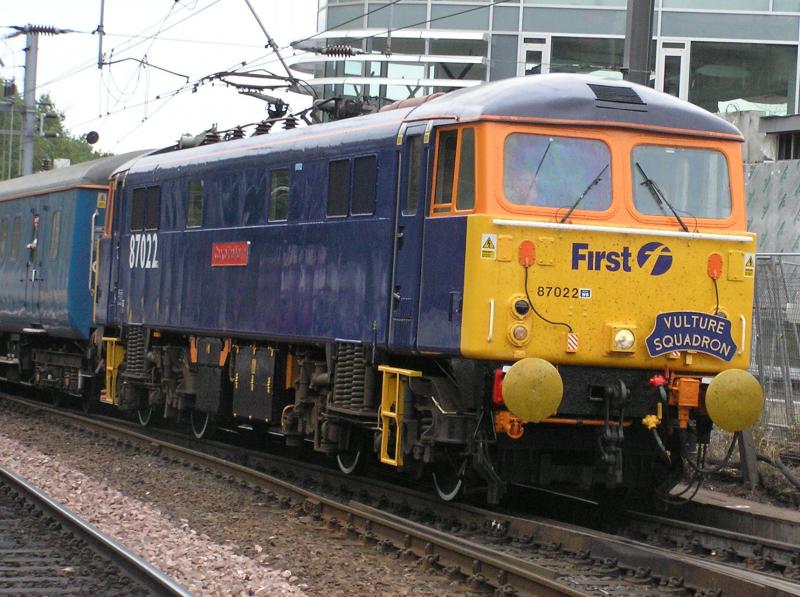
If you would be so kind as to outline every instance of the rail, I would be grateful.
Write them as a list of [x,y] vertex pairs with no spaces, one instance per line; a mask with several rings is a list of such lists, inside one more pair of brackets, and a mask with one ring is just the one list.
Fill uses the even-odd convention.
[[[198,466],[245,486],[259,488],[274,499],[294,502],[310,515],[362,538],[419,558],[434,565],[455,570],[468,577],[469,582],[506,591],[512,588],[520,592],[542,595],[577,595],[584,594],[569,575],[558,575],[536,563],[544,555],[556,562],[570,561],[572,566],[602,569],[605,561],[624,580],[640,574],[643,578],[619,582],[676,583],[699,590],[722,589],[725,594],[772,595],[800,595],[796,581],[773,577],[712,559],[705,559],[592,530],[540,519],[510,515],[461,504],[446,504],[436,501],[433,496],[370,479],[351,476],[345,477],[329,469],[284,458],[283,478],[277,477],[280,467],[275,464],[281,457],[210,442],[199,442],[182,435],[181,443],[216,452],[274,473],[269,475],[249,467],[112,423],[36,404],[34,408],[51,413],[85,428],[104,433],[124,442],[132,442],[149,451],[156,447],[160,455],[166,459]],[[473,529],[467,532],[445,532],[434,529],[432,524],[413,523],[409,518],[433,511],[443,530],[453,527]],[[338,485],[350,496],[358,495],[362,503],[330,496],[330,488]],[[328,487],[328,493],[301,487],[284,479],[295,479],[302,475],[305,484],[314,479],[314,489]]]
[[68,509],[53,500],[13,471],[0,466],[0,479],[39,508],[88,544],[96,551],[106,556],[135,581],[155,594],[179,597],[191,597],[192,594],[176,582],[130,551],[110,537],[104,534]]

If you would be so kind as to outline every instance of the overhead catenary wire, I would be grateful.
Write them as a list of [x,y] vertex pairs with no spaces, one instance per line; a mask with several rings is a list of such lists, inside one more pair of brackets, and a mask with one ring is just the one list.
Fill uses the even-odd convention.
[[[197,87],[208,81],[206,76],[175,89],[159,93],[144,101],[131,104],[127,104],[118,110],[106,110],[106,113],[72,126],[80,126],[157,101],[163,101],[190,90],[195,92]],[[124,42],[111,49],[118,55],[140,45],[219,3],[222,0],[214,0],[207,5],[197,9],[186,17],[168,25],[164,25],[163,18],[144,29],[143,32],[159,25],[159,30],[155,33],[142,38],[136,37],[134,41]],[[418,27],[444,19],[450,18],[485,8],[497,4],[502,4],[511,0],[495,0],[484,5],[472,7],[449,14],[394,28],[395,31],[414,27]],[[252,68],[259,65],[265,65],[282,61],[271,52],[237,64],[236,68],[240,69],[246,66]],[[36,87],[45,87],[93,67],[95,63],[93,60],[84,64],[78,65],[68,72],[41,84]],[[358,16],[337,26],[361,19],[368,15],[388,7],[387,4],[374,9],[369,10]],[[333,28],[328,28],[304,39],[314,38],[333,30]],[[358,41],[378,37],[381,33],[359,37]],[[313,89],[309,84],[300,79],[296,81],[303,81],[300,85]],[[292,45],[287,45],[277,50],[287,50]],[[273,56],[271,60],[265,61],[269,56]],[[300,56],[308,52],[301,51]]]

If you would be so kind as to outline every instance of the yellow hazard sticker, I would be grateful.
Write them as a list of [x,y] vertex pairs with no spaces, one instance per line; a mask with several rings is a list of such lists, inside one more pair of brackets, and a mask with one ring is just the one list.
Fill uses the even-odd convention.
[[755,253],[745,253],[744,268],[744,277],[754,277],[755,271],[755,264],[756,262],[755,257]]
[[98,192],[96,206],[99,209],[103,209],[106,207],[107,201],[107,193],[103,192],[99,193]]
[[496,259],[497,253],[497,234],[483,233],[481,239],[481,259]]

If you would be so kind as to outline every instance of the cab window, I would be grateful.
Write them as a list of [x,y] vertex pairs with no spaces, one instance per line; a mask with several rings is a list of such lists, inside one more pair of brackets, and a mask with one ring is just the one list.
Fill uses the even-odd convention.
[[160,221],[160,186],[145,187],[133,189],[130,226],[130,231],[149,230],[158,230]]
[[474,208],[475,200],[475,132],[473,127],[443,131],[438,134],[434,199],[432,210],[434,214],[450,212],[456,210],[470,210]]
[[575,204],[575,209],[601,211],[608,209],[611,203],[610,164],[610,153],[605,143],[595,140],[520,133],[512,133],[505,139],[503,161],[503,189],[506,200],[515,205],[522,206],[571,209]]
[[[731,194],[728,168],[725,156],[716,150],[654,145],[639,145],[632,150],[633,191],[634,203],[637,211],[641,214],[674,217],[669,208],[670,204],[679,215],[700,218],[724,219],[731,215]],[[659,190],[664,199],[659,198]],[[665,198],[669,205],[664,205]]]

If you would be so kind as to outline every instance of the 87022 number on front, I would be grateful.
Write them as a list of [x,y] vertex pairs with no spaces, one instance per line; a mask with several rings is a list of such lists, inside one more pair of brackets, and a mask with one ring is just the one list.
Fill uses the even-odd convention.
[[592,290],[589,288],[584,288],[565,286],[538,286],[536,294],[540,297],[549,297],[569,299],[592,299]]

